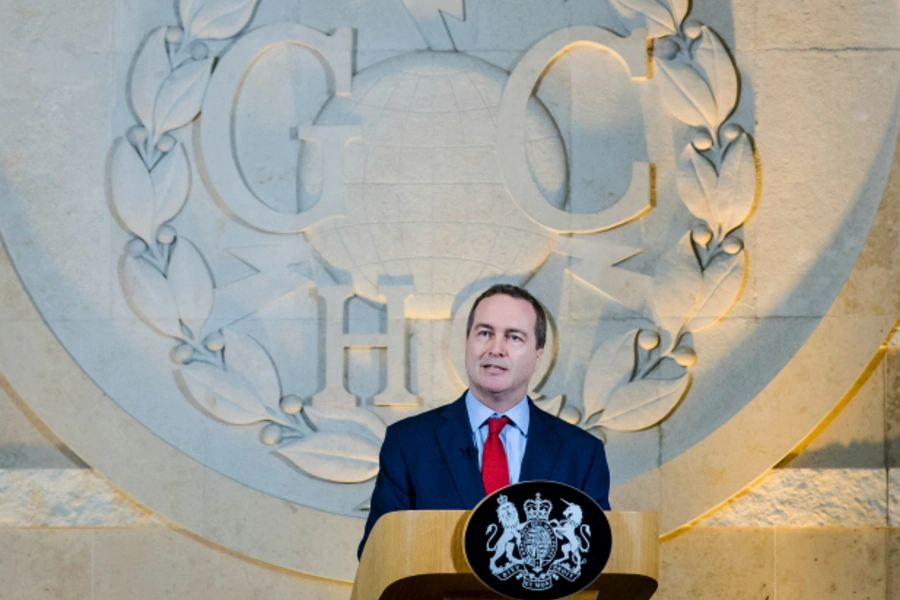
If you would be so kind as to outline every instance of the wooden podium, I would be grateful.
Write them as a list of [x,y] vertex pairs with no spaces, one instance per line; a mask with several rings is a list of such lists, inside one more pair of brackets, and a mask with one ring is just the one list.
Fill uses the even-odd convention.
[[[463,531],[470,511],[403,511],[386,514],[377,522],[370,535],[360,562],[350,600],[478,600],[502,597],[482,584],[468,566],[463,549]],[[657,514],[642,512],[607,512],[613,539],[612,553],[603,573],[586,589],[570,598],[581,600],[647,600],[657,589],[659,535]]]

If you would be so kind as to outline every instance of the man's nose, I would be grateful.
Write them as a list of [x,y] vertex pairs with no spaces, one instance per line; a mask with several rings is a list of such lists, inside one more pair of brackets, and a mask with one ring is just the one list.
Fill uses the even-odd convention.
[[501,336],[494,336],[491,341],[488,350],[492,355],[496,355],[501,356],[505,355],[506,349],[506,343],[505,339]]

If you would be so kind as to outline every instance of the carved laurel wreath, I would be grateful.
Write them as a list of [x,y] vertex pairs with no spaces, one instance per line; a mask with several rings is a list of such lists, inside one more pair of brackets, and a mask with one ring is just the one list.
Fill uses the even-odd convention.
[[583,429],[604,428],[625,431],[645,429],[662,421],[688,392],[697,355],[692,346],[692,334],[718,322],[732,310],[744,288],[747,271],[747,256],[741,235],[743,225],[750,216],[759,191],[758,164],[751,138],[739,124],[730,121],[738,102],[740,80],[736,65],[722,39],[711,29],[697,22],[684,23],[690,8],[690,0],[610,0],[623,19],[644,15],[654,34],[654,65],[663,105],[673,117],[694,129],[694,141],[686,145],[677,163],[677,186],[681,199],[694,218],[694,224],[660,262],[651,282],[651,323],[603,345],[592,356],[585,380]]
[[208,44],[234,38],[248,23],[258,0],[180,0],[178,5],[181,27],[162,27],[151,32],[136,55],[128,87],[131,104],[140,124],[129,129],[125,140],[116,140],[111,163],[111,191],[115,210],[126,229],[134,235],[121,262],[120,281],[131,310],[158,332],[178,341],[172,351],[172,359],[181,366],[176,375],[196,403],[211,416],[232,425],[266,424],[261,431],[261,440],[308,474],[336,482],[357,482],[375,477],[385,425],[377,416],[365,409],[305,406],[298,396],[282,396],[277,370],[263,347],[250,336],[229,328],[218,331],[205,330],[215,305],[216,288],[211,272],[197,247],[168,224],[185,205],[190,187],[190,169],[185,148],[169,133],[190,123],[198,115],[214,64]]
[[[138,124],[114,143],[110,172],[112,202],[121,224],[133,235],[120,264],[120,280],[127,302],[135,314],[162,335],[178,340],[170,355],[179,368],[175,375],[201,409],[232,426],[263,423],[260,440],[306,473],[330,481],[345,483],[369,480],[376,475],[385,426],[379,417],[362,407],[311,406],[295,395],[283,395],[273,360],[255,339],[234,329],[208,330],[217,295],[213,276],[198,248],[170,225],[187,201],[191,180],[187,151],[170,133],[187,125],[197,117],[215,63],[209,47],[234,38],[248,25],[258,0],[179,0],[178,11],[181,25],[152,30],[135,57],[127,90]],[[697,222],[662,260],[652,282],[652,323],[600,348],[593,354],[585,386],[582,427],[636,431],[656,424],[670,413],[687,391],[696,354],[691,346],[691,334],[718,321],[731,310],[741,293],[746,275],[746,257],[739,231],[752,210],[758,189],[757,165],[751,140],[739,125],[727,122],[738,102],[739,78],[732,58],[719,36],[701,24],[683,24],[689,9],[689,0],[610,0],[625,19],[641,13],[662,33],[656,37],[656,67],[666,109],[677,119],[696,129],[695,140],[686,146],[678,163],[678,191]],[[664,366],[672,361],[679,366],[674,376]]]

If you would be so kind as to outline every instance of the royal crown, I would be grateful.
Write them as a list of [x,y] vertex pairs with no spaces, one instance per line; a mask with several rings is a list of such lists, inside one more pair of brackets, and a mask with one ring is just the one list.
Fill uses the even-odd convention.
[[548,500],[541,499],[540,493],[538,493],[534,499],[528,500],[524,503],[524,508],[527,520],[548,520],[552,507],[552,503]]

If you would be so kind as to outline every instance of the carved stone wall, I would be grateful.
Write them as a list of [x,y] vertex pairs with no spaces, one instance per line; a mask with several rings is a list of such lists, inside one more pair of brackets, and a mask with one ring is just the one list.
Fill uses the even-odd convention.
[[[898,312],[894,234],[897,204],[888,176],[895,147],[898,70],[897,9],[890,2],[836,1],[821,7],[757,0],[728,3],[679,0],[378,2],[219,0],[71,5],[51,1],[0,6],[5,55],[0,166],[0,232],[7,252],[0,275],[0,372],[11,401],[0,474],[0,521],[14,536],[31,527],[97,527],[106,551],[133,543],[101,531],[121,526],[151,546],[185,544],[172,529],[265,563],[332,580],[349,580],[386,424],[455,399],[465,387],[462,361],[466,312],[480,290],[502,280],[529,287],[552,315],[550,349],[531,390],[540,406],[606,440],[613,476],[615,508],[658,510],[671,548],[727,527],[885,526],[891,513],[889,465],[811,465],[768,471],[803,447],[853,397],[895,324]],[[343,597],[347,585],[304,578],[311,595]],[[816,499],[849,494],[833,511]]]

